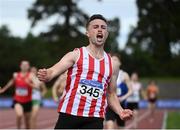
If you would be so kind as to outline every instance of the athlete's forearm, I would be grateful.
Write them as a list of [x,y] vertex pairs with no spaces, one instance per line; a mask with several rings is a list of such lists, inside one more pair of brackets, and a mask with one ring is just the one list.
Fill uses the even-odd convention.
[[109,93],[107,99],[109,107],[116,113],[119,115],[121,113],[123,109],[120,104],[117,96],[116,93]]
[[70,52],[68,53],[57,63],[50,68],[48,69],[47,70],[48,74],[47,72],[48,76],[47,74],[48,78],[48,80],[50,80],[57,76],[63,74],[66,70],[67,72],[68,68],[72,67],[74,64],[76,60],[77,55],[78,54],[74,52]]
[[11,87],[12,87],[13,83],[14,85],[14,80],[12,78],[2,89],[3,93],[4,92]]
[[56,75],[55,72],[52,67],[50,68],[48,68],[47,71],[47,81],[48,81],[52,80],[55,76]]

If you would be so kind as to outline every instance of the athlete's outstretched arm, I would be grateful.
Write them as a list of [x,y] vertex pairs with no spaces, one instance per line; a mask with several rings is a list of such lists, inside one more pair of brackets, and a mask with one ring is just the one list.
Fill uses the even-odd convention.
[[128,73],[124,72],[125,82],[128,88],[128,91],[124,96],[120,97],[120,101],[123,101],[129,97],[132,93],[132,87],[130,79]]
[[116,81],[118,76],[119,68],[119,64],[112,60],[113,62],[113,73],[111,78],[110,85],[109,85],[107,93],[108,93],[107,99],[108,103],[108,104],[112,110],[120,116],[120,118],[126,120],[124,119],[128,119],[131,118],[133,113],[132,112],[131,110],[125,109],[122,108],[119,102],[119,100],[116,94],[116,90],[117,86],[116,85]]
[[2,88],[0,88],[0,93],[3,93],[14,84],[14,79],[10,79],[12,80],[9,80],[7,84]]
[[63,73],[69,68],[74,65],[74,64],[78,58],[79,54],[79,51],[77,50],[70,52],[65,55],[60,61],[53,66],[47,69],[43,68],[45,69],[40,69],[38,72],[38,77],[40,81],[49,81],[58,75],[62,74]]
[[15,72],[13,75],[13,78],[9,80],[7,84],[2,88],[0,88],[0,93],[3,93],[8,89],[13,86],[14,82],[14,78],[15,78],[17,74]]

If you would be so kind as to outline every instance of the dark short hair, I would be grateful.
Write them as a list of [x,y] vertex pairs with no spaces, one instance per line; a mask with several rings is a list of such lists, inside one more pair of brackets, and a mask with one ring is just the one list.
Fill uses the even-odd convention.
[[121,55],[118,53],[116,53],[110,52],[111,57],[115,56],[116,57],[120,60],[121,60]]
[[86,29],[88,27],[90,22],[96,19],[98,19],[103,20],[107,25],[107,21],[105,17],[100,14],[95,14],[91,16],[88,20],[86,24]]

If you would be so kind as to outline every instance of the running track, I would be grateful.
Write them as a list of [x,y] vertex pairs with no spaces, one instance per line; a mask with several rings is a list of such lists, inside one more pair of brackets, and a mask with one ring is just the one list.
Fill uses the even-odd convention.
[[[164,123],[163,123],[166,117],[166,111],[164,110],[157,110],[155,114],[154,120],[152,121],[149,120],[150,115],[148,111],[146,110],[140,110],[138,118],[138,129],[161,129],[164,127]],[[37,128],[46,129],[53,129],[56,121],[58,117],[58,115],[56,109],[54,109],[42,108],[39,113],[38,118]],[[14,109],[0,109],[0,129],[11,129],[16,128],[16,127],[15,120],[16,122],[15,114],[13,110]],[[126,129],[131,129],[132,127],[132,122],[130,121],[128,121],[126,127]],[[23,127],[24,129],[24,126]]]

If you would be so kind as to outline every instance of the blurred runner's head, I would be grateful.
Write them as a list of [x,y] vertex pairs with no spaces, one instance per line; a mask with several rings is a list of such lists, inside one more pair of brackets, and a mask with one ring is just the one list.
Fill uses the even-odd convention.
[[37,69],[37,68],[33,66],[34,67],[31,67],[30,71],[36,75],[38,70]]
[[149,80],[149,85],[156,85],[156,81],[155,80],[151,80],[150,82]]
[[25,72],[29,71],[30,67],[29,61],[25,60],[23,60],[22,62],[21,60],[20,67],[21,71],[24,72]]
[[121,57],[119,53],[111,53],[112,60],[119,62],[119,66],[123,65],[122,64],[121,61]]
[[134,81],[138,81],[139,79],[138,74],[135,72],[134,71],[131,75],[131,80]]

